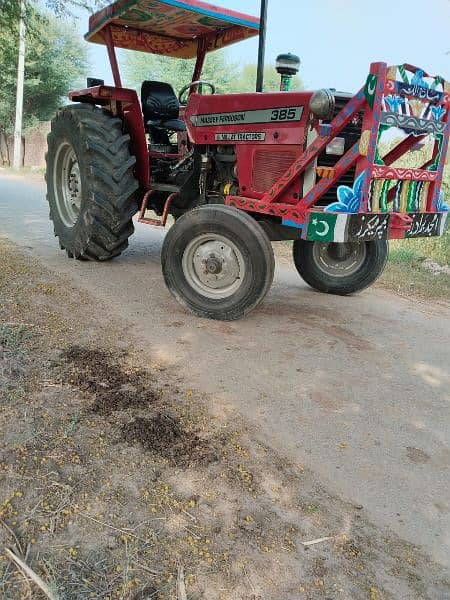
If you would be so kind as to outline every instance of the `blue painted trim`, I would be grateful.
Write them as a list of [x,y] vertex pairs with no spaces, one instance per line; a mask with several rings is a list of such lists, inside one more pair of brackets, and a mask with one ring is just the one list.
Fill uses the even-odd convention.
[[292,227],[294,227],[300,229],[305,229],[306,224],[298,224],[291,220],[283,220],[282,223],[283,226]]
[[220,20],[226,21],[230,23],[247,27],[257,30],[259,30],[260,26],[252,22],[241,19],[235,18],[228,15],[224,15],[207,10],[192,6],[178,0],[160,0],[161,3],[176,7],[193,12],[205,15]]

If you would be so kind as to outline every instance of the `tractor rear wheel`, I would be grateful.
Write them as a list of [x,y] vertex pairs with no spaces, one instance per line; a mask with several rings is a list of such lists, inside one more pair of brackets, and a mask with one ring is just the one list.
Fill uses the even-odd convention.
[[388,259],[388,244],[386,240],[377,241],[337,243],[333,242],[326,243],[300,240],[295,240],[293,246],[293,257],[296,268],[302,278],[312,287],[322,292],[340,295],[348,295],[362,290],[373,284],[382,273]]
[[60,109],[53,121],[48,140],[47,166],[46,175],[50,216],[61,247],[72,258],[104,261],[118,256],[128,245],[128,239],[134,231],[132,219],[137,210],[136,193],[138,183],[133,174],[135,159],[130,153],[129,147],[130,137],[123,134],[123,122],[103,110],[88,104],[75,104]]
[[217,320],[236,320],[249,313],[264,299],[273,281],[274,269],[274,254],[269,238],[257,222],[247,214],[237,209],[221,205],[206,205],[190,211],[179,218],[166,235],[162,250],[162,268],[167,287],[178,301],[196,315]]

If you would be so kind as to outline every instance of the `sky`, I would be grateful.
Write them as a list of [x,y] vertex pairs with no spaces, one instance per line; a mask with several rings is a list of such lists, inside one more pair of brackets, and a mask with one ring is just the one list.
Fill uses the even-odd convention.
[[[418,66],[433,75],[438,74],[450,81],[450,0],[319,0],[269,0],[266,63],[273,64],[278,53],[292,52],[301,58],[300,75],[307,90],[328,87],[350,92],[356,92],[365,80],[371,62],[382,61],[392,65],[408,63]],[[257,63],[257,38],[230,47],[228,51],[231,59],[240,64]],[[92,76],[104,78],[109,84],[112,80],[105,48],[91,44]],[[258,16],[260,8],[260,0],[209,0],[214,4]],[[87,32],[87,15],[78,21],[81,33]]]

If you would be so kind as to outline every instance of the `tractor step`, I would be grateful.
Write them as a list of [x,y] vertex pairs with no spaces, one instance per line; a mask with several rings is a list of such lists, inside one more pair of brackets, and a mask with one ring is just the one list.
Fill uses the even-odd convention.
[[[162,191],[155,186],[153,189],[148,191],[144,196],[142,204],[139,213],[138,222],[149,225],[161,227],[165,227],[171,204],[174,198],[178,196],[178,189],[170,194],[166,200],[161,218],[159,219],[151,218],[147,218],[145,214],[147,210],[149,200],[152,194],[158,191]],[[166,192],[169,186],[161,186]],[[170,187],[176,188],[176,186],[172,186]]]

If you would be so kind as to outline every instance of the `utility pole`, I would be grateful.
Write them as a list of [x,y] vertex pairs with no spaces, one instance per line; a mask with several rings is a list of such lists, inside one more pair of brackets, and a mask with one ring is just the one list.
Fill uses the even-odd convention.
[[17,76],[16,114],[15,122],[14,141],[13,168],[19,170],[22,166],[22,130],[23,110],[24,88],[25,51],[25,36],[26,32],[25,19],[25,0],[21,0],[20,7],[19,40],[18,69]]
[[259,39],[258,61],[257,72],[256,92],[263,92],[265,57],[266,36],[267,24],[267,18],[268,0],[261,0],[260,30]]

